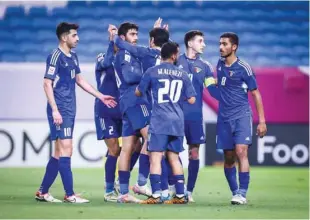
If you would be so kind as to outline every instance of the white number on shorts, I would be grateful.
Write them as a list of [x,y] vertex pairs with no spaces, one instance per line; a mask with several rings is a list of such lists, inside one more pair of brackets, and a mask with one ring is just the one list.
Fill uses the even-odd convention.
[[164,98],[164,95],[168,95],[169,94],[170,99],[173,102],[171,103],[175,103],[179,101],[181,95],[181,91],[183,86],[183,81],[181,80],[172,80],[171,82],[167,79],[160,79],[157,81],[165,83],[163,88],[159,88],[158,93],[158,103],[166,103],[170,101]]
[[113,135],[114,130],[113,126],[109,126],[109,135]]

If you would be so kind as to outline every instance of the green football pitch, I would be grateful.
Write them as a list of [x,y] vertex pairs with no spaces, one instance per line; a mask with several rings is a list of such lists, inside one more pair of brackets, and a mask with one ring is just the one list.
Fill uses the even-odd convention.
[[[202,169],[199,174],[197,185],[194,194],[194,198],[197,203],[184,205],[149,205],[108,203],[103,201],[104,189],[103,183],[104,177],[104,169],[73,169],[75,189],[76,193],[82,193],[84,197],[90,199],[92,203],[86,204],[56,204],[35,202],[34,195],[41,181],[45,169],[29,168],[0,168],[0,218],[12,218],[25,219],[29,218],[52,219],[67,219],[116,218],[139,219],[143,218],[162,219],[180,219],[219,218],[223,219],[230,218],[237,219],[241,218],[246,219],[272,219],[276,218],[281,219],[309,219],[309,168],[271,168],[267,167],[259,168],[252,168],[250,187],[248,194],[248,204],[244,206],[234,206],[230,205],[231,195],[223,173],[222,168],[207,167]],[[57,198],[63,198],[63,190],[59,174],[57,179],[51,189],[53,196]],[[137,169],[132,173],[131,184],[133,185],[136,179],[137,173]]]

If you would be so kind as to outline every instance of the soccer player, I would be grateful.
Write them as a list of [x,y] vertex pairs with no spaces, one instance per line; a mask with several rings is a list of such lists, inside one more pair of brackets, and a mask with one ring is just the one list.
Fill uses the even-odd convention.
[[[97,136],[97,140],[104,140],[108,148],[108,152],[107,159],[105,165],[105,195],[104,197],[105,201],[116,202],[118,197],[117,191],[114,189],[115,177],[116,166],[118,157],[120,152],[120,148],[119,144],[118,139],[121,135],[122,129],[122,118],[120,110],[118,106],[114,108],[109,108],[105,105],[97,98],[95,101],[95,120]],[[113,27],[109,26],[108,30],[109,34],[109,45],[106,54],[101,53],[97,56],[96,69],[95,73],[97,85],[97,89],[102,93],[110,95],[114,97],[118,100],[119,98],[119,93],[118,88],[116,84],[116,80],[113,66],[115,49],[114,48],[114,37],[117,33]]]
[[[147,143],[147,134],[150,115],[150,104],[146,96],[136,97],[134,92],[142,77],[142,68],[141,63],[138,59],[134,57],[126,50],[119,50],[116,55],[115,64],[116,78],[120,93],[120,109],[123,117],[122,140],[123,145],[120,153],[119,166],[120,195],[117,202],[124,203],[139,203],[140,200],[129,194],[130,164],[130,159],[134,148],[134,144],[138,138],[137,133],[141,134],[144,140],[143,147],[145,150]],[[127,22],[122,24],[121,24],[118,30],[118,36],[124,40],[132,44],[136,44],[138,39],[138,25]]]
[[[262,99],[258,88],[255,76],[250,66],[235,55],[239,45],[239,37],[234,33],[227,32],[220,36],[219,46],[221,59],[218,61],[217,68],[219,92],[220,96],[219,101],[219,109],[217,125],[217,149],[224,149],[224,170],[226,178],[233,196],[231,200],[231,204],[247,204],[246,196],[250,179],[248,155],[248,149],[252,142],[252,113],[248,98],[248,92],[249,90],[255,102],[259,119],[259,123],[257,129],[257,136],[262,137],[266,134],[267,130],[264,114]],[[237,183],[235,163],[238,159],[239,186]]]
[[178,44],[172,42],[164,43],[161,51],[161,55],[163,62],[159,65],[148,69],[144,75],[139,85],[136,89],[136,95],[140,96],[150,89],[154,98],[153,109],[149,131],[149,142],[148,149],[151,153],[151,158],[150,177],[152,189],[152,196],[141,202],[144,204],[155,204],[162,203],[161,196],[161,169],[162,154],[167,151],[167,156],[173,171],[175,181],[176,193],[175,197],[170,200],[165,201],[166,204],[185,204],[187,201],[184,195],[184,177],[183,168],[179,160],[179,153],[183,151],[184,122],[183,112],[180,103],[184,93],[184,96],[191,105],[195,102],[195,91],[186,72],[175,66],[178,56],[179,51]]
[[191,30],[185,34],[184,41],[187,51],[178,58],[178,67],[187,72],[191,80],[197,94],[196,101],[194,105],[189,104],[187,101],[183,101],[183,107],[185,123],[185,136],[187,141],[188,147],[189,163],[188,168],[187,193],[189,202],[195,202],[192,195],[198,175],[199,169],[199,145],[205,143],[205,136],[203,128],[202,101],[203,91],[205,86],[213,97],[217,98],[219,94],[215,82],[214,75],[214,71],[210,63],[203,60],[200,56],[203,52],[205,47],[204,34],[198,30]]
[[79,38],[77,32],[79,25],[63,22],[57,26],[56,33],[59,40],[59,46],[48,57],[46,63],[46,70],[44,78],[44,89],[48,100],[47,109],[47,115],[51,134],[50,135],[51,141],[55,142],[55,152],[53,157],[51,157],[47,165],[45,174],[40,188],[35,197],[38,201],[55,202],[62,202],[53,198],[48,192],[50,187],[56,178],[59,170],[65,191],[64,202],[75,203],[86,203],[90,201],[74,194],[73,186],[73,177],[71,169],[71,159],[73,147],[72,140],[76,110],[76,105],[75,84],[77,84],[84,90],[97,98],[109,107],[115,107],[116,103],[113,97],[108,95],[104,95],[96,90],[81,76],[77,54],[70,50],[78,45]]
[[[163,44],[169,41],[169,33],[167,29],[167,25],[163,26],[166,28],[161,28],[161,23],[162,19],[160,17],[155,23],[153,29],[149,33],[149,47],[144,47],[131,44],[119,38],[116,39],[116,43],[117,47],[128,51],[132,56],[136,57],[142,61],[143,72],[146,72],[149,68],[160,64],[161,60],[160,52]],[[150,196],[151,194],[150,190],[146,186],[149,173],[149,166],[150,166],[148,153],[146,148],[141,151],[139,166],[139,173],[138,180],[133,189],[134,193],[143,195]],[[162,186],[165,191],[167,198],[168,196],[168,184],[165,178],[167,179],[166,175],[163,175],[164,180],[162,182],[163,186]],[[152,103],[152,99],[151,94],[147,91],[146,95],[150,103]]]

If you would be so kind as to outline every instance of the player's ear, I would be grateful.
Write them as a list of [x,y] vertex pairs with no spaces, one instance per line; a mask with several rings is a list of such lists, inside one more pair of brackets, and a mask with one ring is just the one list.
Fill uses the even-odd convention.
[[188,47],[191,48],[193,46],[192,41],[188,41]]
[[123,40],[125,41],[125,36],[123,35],[118,36]]
[[234,43],[232,47],[233,51],[236,51],[237,49],[237,45],[235,44]]
[[151,37],[150,40],[150,46],[153,46],[154,44],[154,37]]

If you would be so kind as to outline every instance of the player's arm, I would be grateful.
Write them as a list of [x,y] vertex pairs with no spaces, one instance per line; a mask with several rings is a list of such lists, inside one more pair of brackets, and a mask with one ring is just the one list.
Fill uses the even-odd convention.
[[110,40],[108,48],[105,54],[104,53],[100,53],[97,57],[97,70],[104,70],[112,66],[114,59],[114,42]]
[[95,97],[99,99],[106,105],[110,108],[114,108],[117,104],[114,97],[108,95],[104,95],[97,90],[84,79],[81,75],[82,74],[77,74],[76,77],[76,82],[78,86],[82,88],[82,89]]
[[59,59],[59,53],[55,52],[51,55],[49,55],[46,61],[46,69],[44,77],[43,86],[49,105],[51,106],[54,123],[59,126],[63,122],[62,117],[59,111],[55,100],[53,87],[55,87],[59,79],[57,75],[58,71]]
[[131,65],[131,55],[128,53],[122,50],[119,54],[121,61],[121,69],[123,77],[126,83],[130,84],[139,83],[142,77],[142,72],[141,68],[137,68]]
[[251,68],[249,66],[247,69],[246,67],[243,76],[245,77],[243,77],[246,84],[251,93],[254,100],[259,119],[259,123],[257,129],[257,134],[259,137],[263,137],[266,134],[267,130],[266,122],[264,112],[263,104],[261,95],[258,89],[258,88],[255,76]]
[[196,93],[191,81],[187,73],[184,72],[183,75],[184,86],[185,92],[185,97],[186,97],[189,104],[194,104],[196,100],[195,95],[196,97]]
[[219,100],[220,96],[219,90],[218,88],[216,79],[214,77],[214,71],[211,65],[207,62],[205,62],[205,79],[204,84],[205,86],[208,90],[211,96],[217,100]]
[[150,72],[151,70],[152,69],[148,69],[143,75],[141,80],[139,84],[136,88],[135,93],[136,96],[142,96],[143,93],[144,95],[150,86],[151,80]]
[[140,59],[144,57],[148,54],[150,53],[150,48],[141,46],[133,45],[129,43],[128,42],[123,40],[119,37],[116,37],[115,43],[117,47],[123,50],[126,50],[135,57],[140,58]]

